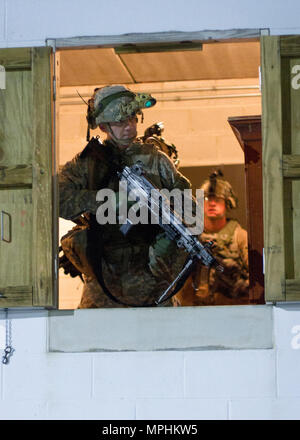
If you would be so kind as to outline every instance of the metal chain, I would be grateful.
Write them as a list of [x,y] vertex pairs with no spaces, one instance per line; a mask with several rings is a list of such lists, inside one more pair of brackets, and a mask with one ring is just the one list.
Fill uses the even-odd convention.
[[11,319],[8,319],[8,308],[6,308],[5,311],[5,315],[6,335],[6,346],[4,350],[4,354],[2,358],[2,363],[4,364],[8,364],[11,357],[14,351],[13,347],[12,346],[12,324]]

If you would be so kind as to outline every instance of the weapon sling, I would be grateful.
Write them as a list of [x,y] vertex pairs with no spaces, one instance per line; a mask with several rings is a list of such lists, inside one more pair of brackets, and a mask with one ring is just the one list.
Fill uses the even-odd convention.
[[[88,238],[88,242],[87,253],[97,280],[106,295],[113,301],[124,306],[131,307],[155,307],[159,304],[168,300],[178,292],[183,286],[194,267],[194,262],[188,266],[188,269],[183,273],[184,269],[183,268],[168,289],[160,296],[158,300],[148,304],[134,304],[121,301],[121,300],[113,295],[107,287],[104,280],[102,270],[103,245],[102,238],[102,234],[97,234],[94,232],[102,226],[98,224],[93,216],[91,227],[87,230]],[[191,258],[188,258],[184,265],[185,268]],[[171,290],[171,294],[165,298],[166,294]],[[178,278],[178,280],[172,292],[172,287],[175,283]],[[99,255],[99,259],[95,259],[95,255]],[[163,301],[160,299],[164,298]]]

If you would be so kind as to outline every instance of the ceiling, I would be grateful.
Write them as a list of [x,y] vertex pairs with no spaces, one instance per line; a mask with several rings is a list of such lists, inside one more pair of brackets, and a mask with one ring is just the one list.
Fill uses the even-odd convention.
[[257,78],[260,61],[260,48],[259,41],[248,41],[244,42],[235,42],[203,44],[202,50],[191,50],[170,52],[128,53],[117,54],[113,48],[101,48],[66,50],[60,51],[61,63],[60,75],[61,79],[61,86],[84,86],[102,84],[128,84],[150,82],[219,79],[250,78]]

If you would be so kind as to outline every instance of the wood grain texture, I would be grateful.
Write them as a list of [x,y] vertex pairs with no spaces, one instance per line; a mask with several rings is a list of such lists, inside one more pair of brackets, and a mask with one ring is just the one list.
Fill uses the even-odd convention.
[[0,56],[0,65],[4,66],[6,70],[25,69],[31,69],[31,48],[8,48],[6,49],[1,49]]
[[32,166],[28,165],[17,165],[16,167],[10,167],[0,166],[0,188],[4,189],[10,187],[31,187],[32,183]]
[[285,294],[281,287],[285,280],[285,258],[284,235],[283,179],[281,170],[282,156],[282,126],[281,103],[281,71],[280,48],[280,37],[261,37],[261,50],[262,58],[261,62],[262,70],[262,120],[263,154],[263,184],[264,192],[263,196],[264,204],[264,241],[265,263],[265,297],[267,301],[285,300]]
[[[27,306],[32,306],[32,249],[33,245],[32,234],[32,193],[31,189],[32,179],[32,145],[31,141],[32,97],[31,56],[31,48],[22,49],[6,49],[0,50],[0,63],[6,67],[6,89],[1,90],[0,124],[0,207],[5,213],[2,217],[2,239],[0,243],[0,285],[9,289],[6,296],[10,299],[0,301],[0,307]],[[18,286],[29,286],[24,294],[24,289],[19,290]]]
[[291,35],[289,36],[282,36],[280,39],[280,50],[281,56],[290,57],[300,56],[300,40],[298,35]]
[[53,253],[55,268],[53,282],[53,289],[55,300],[55,306],[59,308],[59,243],[59,186],[58,182],[59,164],[59,157],[60,121],[60,106],[61,100],[60,96],[61,84],[61,52],[56,52],[52,59],[55,74],[56,80],[56,98],[54,108],[54,119],[53,123],[54,131],[53,165],[53,220]]
[[[32,78],[31,71],[10,71],[6,73],[6,90],[0,90],[0,98],[1,102],[0,109],[0,166],[14,167],[19,164],[28,165],[32,165]],[[0,57],[2,51],[0,49]]]
[[31,189],[9,189],[0,191],[0,210],[6,213],[3,218],[3,228],[2,235],[10,242],[0,241],[0,283],[3,287],[7,286],[32,285],[32,253],[34,247],[32,233],[32,196]]
[[53,305],[52,272],[52,154],[51,97],[50,48],[26,48],[18,50],[0,50],[0,57],[9,68],[6,74],[6,89],[1,91],[0,126],[0,208],[7,214],[2,216],[3,229],[2,234],[6,240],[0,241],[0,284],[4,290],[3,296],[0,301],[0,307],[27,306],[49,306]]
[[[291,106],[291,92],[290,57],[283,57],[280,53],[281,65],[281,103],[282,125],[282,154],[291,154],[291,149],[292,141],[291,143],[293,128],[292,130],[291,115],[292,111]],[[293,219],[292,182],[288,179],[284,179],[282,188],[283,194],[283,209],[284,231],[285,273],[285,277],[290,279],[294,278],[294,242]]]
[[32,286],[19,286],[1,287],[0,285],[0,308],[5,307],[13,307],[17,306],[21,307],[28,307],[32,306]]
[[287,301],[292,301],[299,300],[300,296],[300,280],[299,278],[297,279],[291,279],[293,280],[287,279],[285,284],[286,296]]
[[289,178],[300,178],[300,154],[293,154],[291,155],[283,155],[282,164],[283,176]]
[[33,166],[34,170],[33,179],[33,234],[35,245],[33,252],[33,305],[38,306],[53,306],[55,302],[53,290],[53,234],[52,229],[53,225],[52,212],[52,115],[51,100],[52,102],[51,89],[52,75],[50,62],[51,52],[51,48],[47,47],[45,48],[32,48],[33,113]]
[[[289,60],[290,82],[291,85],[290,90],[291,112],[291,150],[292,156],[288,158],[289,172],[288,178],[289,176],[292,180],[292,217],[293,221],[294,243],[294,278],[300,278],[300,236],[299,232],[300,228],[300,196],[299,198],[300,190],[300,89],[296,87],[299,86],[299,80],[297,80],[297,85],[295,88],[295,80],[299,76],[294,72],[299,72],[300,56],[298,58],[294,57]],[[297,297],[300,301],[300,292]],[[300,38],[298,37],[298,43],[300,43]]]

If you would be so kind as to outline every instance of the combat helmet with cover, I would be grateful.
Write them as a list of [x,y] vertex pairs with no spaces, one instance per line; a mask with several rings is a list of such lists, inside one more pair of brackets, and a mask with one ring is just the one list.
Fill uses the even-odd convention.
[[116,85],[114,86],[107,86],[100,88],[95,88],[94,92],[91,98],[88,102],[87,118],[88,126],[88,139],[89,137],[89,129],[95,129],[101,123],[107,123],[120,122],[124,121],[130,117],[140,114],[142,115],[142,108],[149,108],[155,105],[156,101],[150,94],[142,93],[135,93],[121,85]]
[[232,209],[237,208],[238,200],[232,188],[231,184],[227,181],[223,179],[223,174],[221,170],[217,170],[210,174],[209,179],[205,180],[200,189],[204,189],[204,197],[215,196],[224,199],[226,204],[227,209]]

